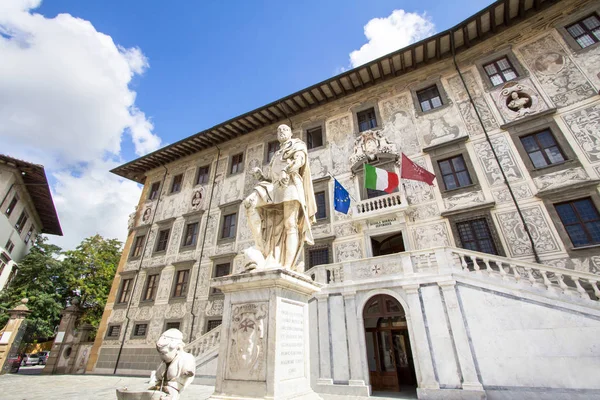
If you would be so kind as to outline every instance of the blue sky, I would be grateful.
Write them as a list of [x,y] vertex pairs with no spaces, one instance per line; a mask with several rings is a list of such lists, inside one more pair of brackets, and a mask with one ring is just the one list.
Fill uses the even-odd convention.
[[45,165],[65,236],[51,240],[66,248],[72,248],[84,238],[97,233],[125,240],[127,218],[139,198],[140,186],[107,173],[111,168],[332,76],[339,72],[451,27],[490,4],[489,0],[456,1],[451,3],[435,1],[342,0],[289,2],[275,1],[224,1],[220,2],[111,0],[97,1],[63,0],[1,0],[0,8],[0,94],[0,152]]

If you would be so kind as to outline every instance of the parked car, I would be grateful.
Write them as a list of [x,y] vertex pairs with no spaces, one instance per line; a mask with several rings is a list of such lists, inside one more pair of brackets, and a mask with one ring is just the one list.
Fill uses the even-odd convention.
[[38,353],[39,357],[39,362],[41,365],[45,365],[49,357],[50,353],[49,351],[42,351]]
[[24,365],[36,365],[38,364],[40,360],[39,355],[38,353],[31,353],[30,355],[29,353],[25,359]]
[[9,368],[9,372],[12,373],[18,373],[19,369],[21,365],[21,355],[19,354],[17,355],[13,355],[9,356],[7,362],[10,367]]

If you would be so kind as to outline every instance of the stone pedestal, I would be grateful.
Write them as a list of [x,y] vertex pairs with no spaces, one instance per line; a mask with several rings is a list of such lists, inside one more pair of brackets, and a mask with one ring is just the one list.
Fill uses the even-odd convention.
[[292,271],[281,269],[271,269],[213,279],[212,286],[221,290],[225,296],[224,305],[222,335],[220,346],[215,392],[210,399],[321,399],[311,390],[310,380],[308,299],[320,288],[308,277]]

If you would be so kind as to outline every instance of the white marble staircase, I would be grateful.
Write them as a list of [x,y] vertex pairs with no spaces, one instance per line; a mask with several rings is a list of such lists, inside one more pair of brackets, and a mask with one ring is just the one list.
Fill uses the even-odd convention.
[[185,346],[185,351],[193,354],[196,360],[196,378],[194,381],[195,384],[207,384],[211,385],[215,383],[216,366],[216,362],[218,355],[218,351],[220,342],[221,326],[218,326],[193,341]]

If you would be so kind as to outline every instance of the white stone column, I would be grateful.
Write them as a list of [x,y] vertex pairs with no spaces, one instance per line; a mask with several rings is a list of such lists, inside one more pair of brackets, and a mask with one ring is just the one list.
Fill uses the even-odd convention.
[[347,329],[347,336],[349,347],[350,375],[349,386],[365,386],[365,379],[361,370],[361,350],[359,342],[359,333],[356,315],[357,315],[356,306],[356,293],[344,293],[345,313]]
[[409,325],[411,337],[414,344],[411,348],[415,357],[418,361],[418,366],[420,374],[416,374],[421,381],[417,383],[420,389],[439,389],[439,384],[435,377],[432,357],[429,346],[418,292],[419,288],[418,284],[402,286],[406,293],[407,301],[409,309],[405,310],[410,314],[410,325]]
[[330,332],[329,323],[328,295],[322,295],[318,293],[314,296],[317,298],[318,306],[319,345],[319,378],[317,382],[319,384],[333,384],[331,372]]
[[483,387],[478,378],[471,349],[468,342],[468,338],[461,311],[459,305],[454,281],[438,282],[443,294],[446,310],[452,331],[452,337],[456,350],[463,380],[462,387],[465,390],[476,390],[483,391]]

